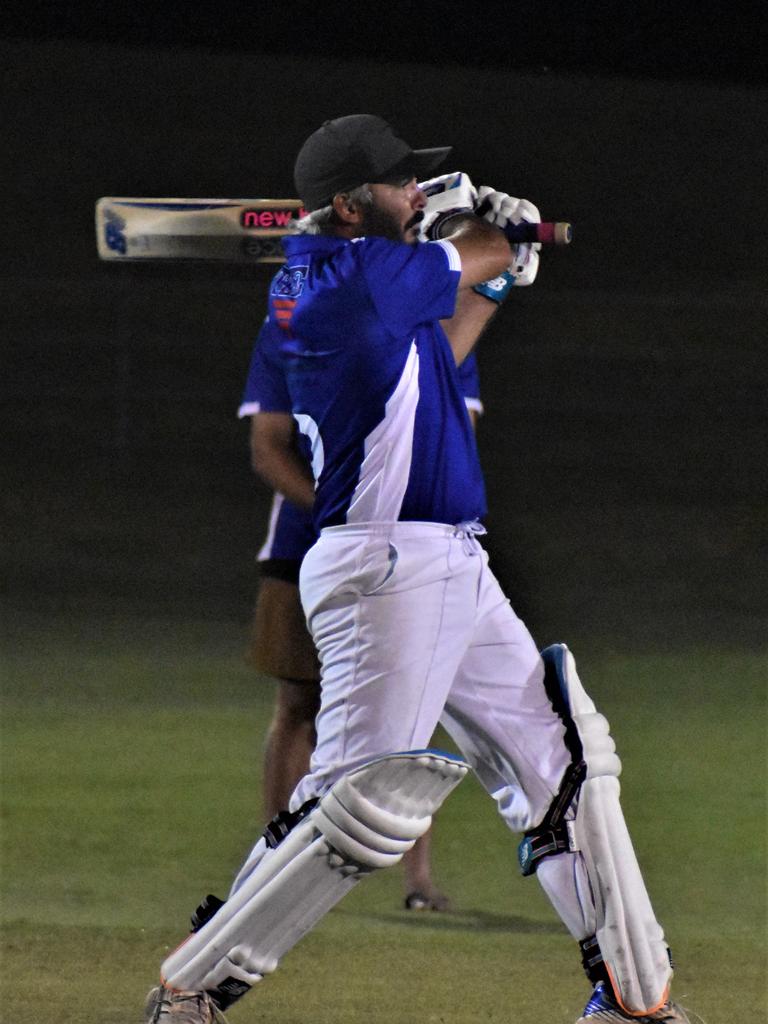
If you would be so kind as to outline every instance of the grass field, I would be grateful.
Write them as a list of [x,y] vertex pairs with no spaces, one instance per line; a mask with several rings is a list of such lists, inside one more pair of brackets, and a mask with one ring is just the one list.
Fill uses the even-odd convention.
[[[233,871],[262,826],[259,796],[260,747],[272,697],[269,683],[256,680],[242,661],[243,631],[239,624],[111,619],[72,623],[27,618],[15,624],[3,660],[3,959],[0,1016],[4,1024],[125,1024],[141,1020],[141,1003],[165,952],[183,936],[189,913],[207,891],[224,894]],[[593,644],[576,652],[584,680],[611,721],[624,763],[623,799],[647,881],[677,959],[676,996],[710,1024],[766,1020],[765,652],[709,650],[619,656]],[[518,876],[515,843],[472,778],[455,792],[438,816],[434,847],[437,878],[454,900],[455,913],[413,916],[400,909],[401,878],[397,867],[366,880],[287,956],[280,970],[229,1012],[232,1024],[377,1024],[511,1022],[573,1023],[588,994],[574,944],[554,916],[536,881]]]

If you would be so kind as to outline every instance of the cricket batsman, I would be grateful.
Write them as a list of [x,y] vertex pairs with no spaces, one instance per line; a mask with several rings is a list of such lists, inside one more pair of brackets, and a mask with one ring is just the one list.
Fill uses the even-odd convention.
[[[269,286],[269,317],[281,339],[280,351],[294,418],[310,446],[315,493],[312,513],[319,536],[302,563],[299,582],[303,611],[321,662],[321,697],[315,753],[286,810],[271,821],[238,872],[226,902],[209,897],[195,912],[192,935],[161,964],[161,984],[150,992],[145,1019],[153,1024],[210,1024],[260,980],[353,887],[373,871],[395,864],[429,828],[434,813],[471,766],[512,832],[522,835],[518,856],[523,875],[535,875],[573,938],[593,992],[576,1024],[638,1022],[690,1023],[685,1011],[670,999],[671,959],[664,933],[653,912],[619,802],[620,763],[607,721],[582,687],[569,648],[559,643],[541,652],[502,592],[479,541],[486,502],[475,442],[457,372],[509,289],[534,279],[540,254],[528,243],[519,246],[519,221],[540,222],[537,207],[487,186],[476,190],[464,173],[432,177],[450,149],[412,149],[379,117],[360,113],[326,122],[303,144],[294,166],[298,194],[309,212],[303,232],[284,239],[286,261]],[[427,747],[438,722],[444,725],[462,752],[462,758]]]

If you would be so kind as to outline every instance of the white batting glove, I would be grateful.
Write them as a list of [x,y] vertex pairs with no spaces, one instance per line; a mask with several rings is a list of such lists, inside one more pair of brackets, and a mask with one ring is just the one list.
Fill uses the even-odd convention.
[[458,214],[472,213],[476,206],[478,194],[469,177],[461,171],[433,178],[419,184],[419,188],[429,197],[419,227],[422,240],[433,240],[441,237],[441,230],[447,221]]
[[541,243],[520,243],[515,248],[515,258],[508,271],[514,274],[514,287],[523,287],[532,285],[536,278],[539,266],[539,254],[536,248]]
[[[477,191],[477,201],[475,212],[480,217],[504,230],[508,223],[517,224],[521,222],[540,223],[541,217],[538,208],[528,200],[516,198],[486,186],[481,186]],[[532,243],[539,247],[541,243]]]
[[[475,212],[480,217],[504,230],[507,224],[517,224],[521,222],[540,223],[541,217],[538,208],[528,200],[516,198],[486,186],[481,186],[478,190],[478,200]],[[540,243],[515,243],[513,250],[515,257],[507,272],[514,277],[514,286],[519,287],[532,285],[538,272]]]

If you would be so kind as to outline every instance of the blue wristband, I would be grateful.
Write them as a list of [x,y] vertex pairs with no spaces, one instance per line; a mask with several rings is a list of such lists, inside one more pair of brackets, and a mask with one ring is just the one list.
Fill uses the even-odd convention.
[[502,274],[495,278],[478,284],[473,286],[473,290],[479,294],[500,305],[506,298],[514,284],[516,277],[505,270]]

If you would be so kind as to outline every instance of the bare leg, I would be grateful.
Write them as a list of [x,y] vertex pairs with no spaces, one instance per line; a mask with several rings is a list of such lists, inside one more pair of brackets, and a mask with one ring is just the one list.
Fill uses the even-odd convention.
[[319,684],[309,681],[300,683],[278,680],[278,687],[272,720],[267,733],[264,756],[263,793],[265,817],[270,818],[287,808],[290,797],[299,780],[308,772],[310,759],[316,740],[315,719],[319,705]]
[[405,905],[409,909],[444,911],[450,908],[450,900],[435,885],[432,879],[431,864],[431,827],[403,857],[405,893]]

